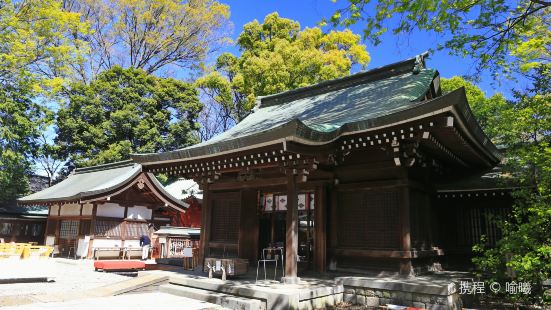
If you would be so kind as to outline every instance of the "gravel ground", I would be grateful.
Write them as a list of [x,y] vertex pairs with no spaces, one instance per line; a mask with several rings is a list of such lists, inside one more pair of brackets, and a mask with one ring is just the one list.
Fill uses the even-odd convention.
[[[74,260],[59,258],[45,260],[37,260],[35,264],[43,264],[45,269],[50,266],[50,274],[55,278],[55,282],[22,283],[0,284],[0,305],[3,297],[12,295],[23,296],[64,292],[84,290],[105,285],[129,279],[128,277],[112,273],[96,272],[93,267],[93,261],[89,260]],[[53,259],[54,263],[50,264]]]

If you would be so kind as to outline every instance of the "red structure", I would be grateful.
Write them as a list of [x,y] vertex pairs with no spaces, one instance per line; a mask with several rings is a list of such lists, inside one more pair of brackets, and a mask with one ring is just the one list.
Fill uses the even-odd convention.
[[176,227],[182,227],[201,228],[201,201],[193,196],[190,196],[184,200],[184,203],[189,205],[185,213],[180,212],[172,210],[165,210],[162,214],[170,217],[170,225]]
[[184,202],[190,205],[187,210],[185,214],[181,215],[182,222],[184,227],[201,228],[201,213],[202,209],[200,200],[192,196],[187,198]]

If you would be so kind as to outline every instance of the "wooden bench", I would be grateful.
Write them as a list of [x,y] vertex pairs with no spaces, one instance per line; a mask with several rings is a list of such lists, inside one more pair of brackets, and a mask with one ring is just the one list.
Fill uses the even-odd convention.
[[94,247],[93,250],[93,256],[95,260],[97,260],[101,257],[109,257],[114,258],[112,257],[119,258],[121,255],[121,248],[119,247]]
[[123,259],[130,259],[133,257],[141,258],[142,256],[142,249],[137,247],[125,247],[123,250]]

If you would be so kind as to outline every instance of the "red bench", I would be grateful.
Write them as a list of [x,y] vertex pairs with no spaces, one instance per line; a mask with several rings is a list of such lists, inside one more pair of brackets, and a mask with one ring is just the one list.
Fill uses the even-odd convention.
[[95,270],[112,271],[120,271],[139,270],[137,269],[145,270],[146,265],[145,262],[140,261],[124,260],[126,261],[118,260],[112,260],[110,261],[95,261],[94,266]]

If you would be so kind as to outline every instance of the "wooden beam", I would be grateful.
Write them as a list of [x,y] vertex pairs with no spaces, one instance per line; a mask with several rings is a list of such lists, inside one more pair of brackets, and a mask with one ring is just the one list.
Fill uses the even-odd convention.
[[223,182],[214,183],[209,185],[210,190],[222,190],[237,189],[258,188],[270,186],[287,185],[287,177],[279,177],[281,178],[258,179],[247,181]]
[[297,267],[298,245],[298,202],[295,175],[288,171],[287,182],[287,205],[286,224],[285,265],[285,272],[284,283],[298,283],[297,273],[298,265]]
[[417,258],[424,257],[433,257],[438,255],[437,251],[433,250],[414,250],[410,251],[392,250],[386,250],[364,249],[357,249],[337,248],[334,253],[338,256],[354,257],[377,258],[382,258],[405,259]]
[[129,207],[136,206],[142,206],[151,208],[155,208],[159,206],[159,205],[164,206],[164,202],[160,200],[156,202],[148,202],[137,200],[114,199],[113,199],[112,199],[108,202],[118,204],[122,207],[129,206]]
[[393,188],[406,186],[409,184],[403,180],[399,179],[392,179],[394,180],[374,181],[357,182],[351,183],[339,183],[338,186],[339,191],[347,191],[368,190],[376,190],[384,188]]

